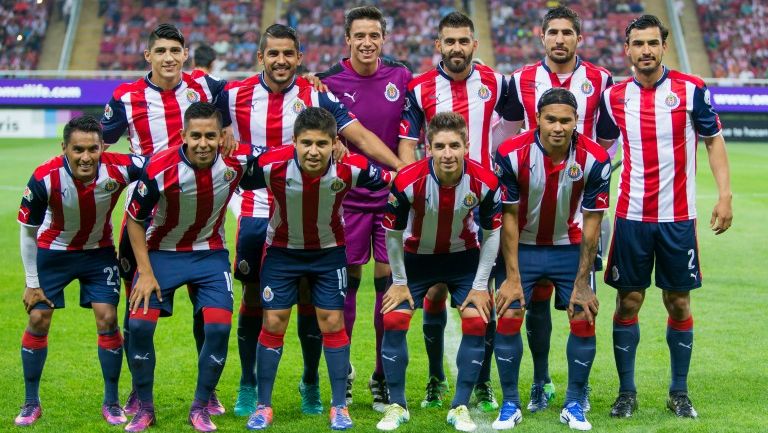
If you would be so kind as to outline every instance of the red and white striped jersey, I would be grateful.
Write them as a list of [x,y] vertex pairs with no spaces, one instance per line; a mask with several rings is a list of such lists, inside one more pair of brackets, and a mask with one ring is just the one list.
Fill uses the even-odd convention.
[[225,249],[224,224],[227,204],[249,164],[255,164],[254,148],[242,144],[231,157],[218,156],[210,168],[194,168],[185,155],[186,144],[178,147],[167,149],[152,157],[131,197],[127,210],[130,217],[141,222],[152,215],[152,222],[147,231],[147,245],[149,250],[178,251]]
[[465,158],[463,175],[455,186],[442,186],[435,174],[431,157],[416,162],[402,169],[396,176],[382,224],[386,230],[405,230],[404,250],[409,253],[418,254],[433,254],[450,253],[479,248],[478,235],[479,228],[473,217],[473,209],[479,207],[480,226],[487,230],[495,230],[501,228],[501,197],[498,180],[493,172],[484,168],[477,162]]
[[582,210],[597,211],[608,209],[611,168],[609,155],[599,144],[581,134],[575,134],[567,158],[555,165],[540,143],[537,130],[531,130],[506,141],[500,147],[496,155],[497,172],[504,190],[504,203],[518,204],[519,242],[532,245],[559,245],[580,244],[582,236]]
[[578,108],[577,112],[578,116],[577,131],[582,134],[594,140],[597,134],[596,129],[600,103],[600,99],[602,92],[613,84],[613,79],[609,71],[577,57],[577,62],[574,70],[569,74],[563,77],[551,71],[544,61],[525,66],[514,72],[511,76],[509,84],[509,112],[512,120],[524,120],[524,129],[530,130],[536,128],[537,124],[536,115],[538,102],[542,94],[550,88],[559,87],[568,89],[576,98]]
[[392,179],[389,173],[369,163],[368,159],[362,155],[354,154],[344,157],[339,163],[331,161],[326,172],[320,177],[309,177],[300,167],[294,146],[284,146],[266,152],[260,156],[253,176],[243,183],[243,188],[267,188],[274,199],[265,243],[269,246],[292,249],[315,250],[345,245],[342,201],[352,187],[362,187],[374,191],[386,188]]
[[181,131],[183,127],[183,116],[187,108],[194,102],[213,102],[224,88],[225,82],[216,80],[208,75],[199,75],[193,76],[184,72],[178,85],[172,89],[164,90],[150,82],[151,73],[135,82],[120,85],[113,93],[112,98],[106,106],[101,120],[105,144],[115,144],[128,129],[131,152],[138,155],[150,156],[169,147],[174,147],[182,144]]
[[422,128],[426,126],[435,114],[442,112],[455,112],[463,116],[468,127],[469,158],[479,163],[487,169],[492,169],[492,117],[495,110],[505,118],[509,117],[504,112],[506,104],[507,84],[503,75],[486,66],[474,65],[470,75],[463,81],[454,81],[446,74],[441,63],[437,68],[414,78],[409,84],[406,105],[400,127],[400,138],[418,140]]
[[[318,92],[305,78],[295,77],[293,84],[280,93],[273,93],[263,80],[263,73],[243,80],[228,83],[221,97],[217,101],[217,105],[224,115],[224,125],[232,125],[235,139],[239,142],[252,145],[261,149],[272,149],[280,146],[292,144],[293,129],[296,118],[306,107],[321,107],[332,113],[336,119],[338,132],[357,119],[330,92]],[[233,209],[238,216],[269,217],[269,200],[266,190],[238,191],[241,196],[238,207]]]
[[29,181],[23,195],[18,215],[18,223],[31,226],[40,226],[37,233],[37,243],[39,248],[58,250],[83,250],[113,246],[111,215],[121,193],[128,184],[139,179],[145,162],[143,157],[104,152],[101,157],[95,180],[86,184],[76,179],[72,176],[67,159],[64,155],[57,156],[38,167]]
[[614,131],[600,138],[611,139],[621,136],[623,155],[623,166],[618,188],[619,194],[616,209],[617,217],[646,222],[660,222],[683,221],[696,218],[695,196],[696,152],[698,136],[711,137],[721,133],[720,122],[710,103],[710,94],[701,78],[666,69],[654,88],[643,88],[635,79],[629,79],[610,88],[604,94],[601,108],[600,123],[605,122],[608,127],[603,129]]

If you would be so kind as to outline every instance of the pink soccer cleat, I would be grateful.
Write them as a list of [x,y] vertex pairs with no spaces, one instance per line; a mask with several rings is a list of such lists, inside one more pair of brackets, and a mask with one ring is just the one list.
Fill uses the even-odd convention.
[[198,407],[190,410],[189,417],[189,421],[196,431],[203,432],[212,432],[217,430],[216,426],[211,420],[211,415],[207,407]]
[[123,408],[125,415],[132,416],[136,415],[138,411],[140,406],[140,402],[138,398],[137,392],[133,388],[129,395]]
[[132,420],[125,426],[125,431],[130,432],[143,432],[156,423],[155,413],[153,409],[140,408]]
[[111,425],[118,425],[123,424],[127,422],[127,418],[124,411],[121,406],[117,402],[112,404],[104,404],[102,407],[102,414],[105,420]]
[[15,419],[15,425],[20,426],[29,426],[36,422],[42,415],[42,411],[40,403],[26,403],[21,409],[20,413]]
[[214,416],[223,414],[227,411],[220,401],[217,396],[216,391],[213,391],[210,397],[207,408],[209,414]]

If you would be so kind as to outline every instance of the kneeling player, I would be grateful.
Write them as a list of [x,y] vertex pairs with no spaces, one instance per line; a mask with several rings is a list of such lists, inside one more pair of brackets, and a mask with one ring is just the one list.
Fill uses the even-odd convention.
[[[421,307],[428,289],[438,283],[446,284],[452,297],[452,303],[459,306],[462,323],[462,338],[457,357],[458,374],[455,395],[447,419],[458,431],[473,431],[477,427],[470,417],[467,405],[483,364],[486,328],[491,308],[487,282],[499,248],[499,230],[501,226],[501,205],[498,180],[492,171],[467,158],[467,129],[464,119],[459,114],[446,112],[435,115],[429,124],[427,135],[431,157],[412,164],[401,170],[395,180],[383,224],[387,231],[386,240],[393,281],[383,298],[384,336],[382,347],[382,360],[392,403],[377,426],[381,430],[394,430],[410,419],[405,396],[405,374],[408,363],[406,335],[414,308]],[[479,248],[478,229],[472,210],[479,206],[479,219],[483,232],[483,246]]]
[[503,265],[497,266],[496,281],[501,283],[497,293],[497,305],[499,316],[495,351],[504,400],[493,428],[501,430],[512,428],[521,421],[520,400],[517,386],[522,347],[520,332],[524,306],[532,301],[534,288],[542,278],[551,281],[556,287],[556,309],[568,309],[571,330],[567,344],[568,386],[560,420],[576,430],[590,430],[591,426],[584,414],[583,404],[585,388],[595,355],[595,335],[594,318],[598,309],[598,302],[590,283],[590,275],[596,255],[603,212],[607,208],[611,169],[607,152],[595,142],[574,131],[578,117],[576,98],[564,88],[552,88],[542,94],[537,107],[537,128],[504,142],[500,147],[496,157],[497,171],[504,189]]
[[294,146],[285,146],[271,150],[261,156],[253,178],[243,185],[249,188],[268,188],[274,199],[266,240],[267,246],[261,272],[262,296],[264,319],[257,350],[258,407],[247,422],[247,429],[262,430],[272,424],[272,393],[278,366],[282,353],[284,336],[292,307],[297,301],[298,283],[305,276],[312,284],[311,297],[317,313],[332,390],[331,427],[337,430],[352,428],[345,397],[349,360],[349,340],[344,328],[343,310],[347,284],[344,227],[341,204],[344,197],[352,187],[362,187],[372,190],[385,189],[389,184],[390,174],[370,164],[366,158],[358,155],[347,156],[337,163],[332,161],[332,149],[337,140],[337,126],[334,117],[322,108],[308,107],[297,116],[294,126]]
[[38,393],[40,379],[47,354],[47,337],[54,308],[64,308],[64,287],[76,279],[80,282],[80,305],[94,310],[98,334],[98,355],[105,383],[105,391],[102,413],[108,424],[122,424],[127,420],[118,401],[118,383],[122,362],[122,338],[117,325],[116,308],[120,297],[118,266],[112,235],[111,213],[123,189],[140,176],[144,158],[103,152],[102,130],[98,121],[89,115],[69,120],[64,129],[63,154],[48,161],[36,169],[25,190],[18,217],[21,228],[21,253],[26,275],[26,281],[23,302],[29,314],[29,322],[23,336],[21,353],[26,391],[25,403],[15,421],[18,426],[32,425],[42,414]]

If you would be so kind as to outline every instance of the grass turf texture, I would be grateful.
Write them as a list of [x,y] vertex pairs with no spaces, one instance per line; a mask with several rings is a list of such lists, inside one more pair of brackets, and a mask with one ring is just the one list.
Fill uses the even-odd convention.
[[[602,308],[597,322],[598,350],[590,381],[592,388],[592,411],[587,415],[596,432],[679,432],[712,432],[757,431],[765,428],[764,404],[768,379],[764,364],[768,341],[764,335],[768,323],[762,309],[768,302],[768,296],[762,287],[768,278],[766,231],[763,219],[768,211],[765,170],[768,165],[768,146],[729,143],[734,199],[735,224],[729,232],[716,238],[708,229],[709,216],[717,196],[703,147],[699,148],[699,238],[705,287],[694,292],[692,305],[695,322],[695,344],[689,386],[700,420],[677,420],[665,407],[669,374],[669,357],[665,338],[666,316],[658,289],[650,288],[640,317],[641,339],[637,361],[639,410],[631,420],[613,420],[607,415],[618,386],[611,346],[611,319],[615,291],[601,283],[598,293]],[[77,306],[78,287],[72,284],[66,291],[67,308],[55,313],[49,339],[49,353],[40,388],[44,415],[29,432],[116,432],[122,428],[107,426],[101,417],[102,380],[96,354],[96,333],[92,313]],[[0,431],[14,431],[13,421],[24,395],[19,346],[27,318],[22,306],[23,272],[18,252],[17,210],[23,188],[34,167],[60,150],[56,140],[0,140],[0,243],[6,247],[0,258],[0,356],[3,373],[0,382],[4,397],[0,402]],[[191,306],[183,289],[176,297],[174,317],[161,320],[156,333],[157,362],[155,396],[159,424],[149,431],[159,432],[193,431],[186,421],[196,379],[196,361],[191,329]],[[289,328],[274,395],[274,432],[329,431],[327,413],[330,393],[325,365],[321,362],[321,387],[326,413],[318,416],[301,415],[297,388],[302,366],[294,319]],[[351,415],[356,424],[355,431],[373,431],[380,415],[372,411],[366,384],[374,365],[372,315],[373,293],[371,267],[367,267],[358,299],[359,304],[351,355],[357,371]],[[413,420],[399,429],[403,432],[439,432],[451,428],[444,423],[447,410],[423,410],[419,406],[426,380],[426,361],[420,329],[421,320],[418,312],[409,335],[410,359],[407,394]],[[524,410],[523,423],[514,430],[523,432],[568,430],[557,421],[566,385],[565,344],[568,328],[564,313],[555,312],[550,366],[559,393],[549,409],[533,416]],[[240,375],[234,324],[230,339],[229,359],[217,391],[228,413],[214,419],[221,431],[244,431],[245,420],[231,414]],[[521,372],[520,391],[524,406],[527,402],[531,376],[531,360],[526,346]],[[491,431],[490,424],[497,414],[472,414],[482,431]],[[121,379],[121,400],[129,391],[129,372],[125,365]],[[227,223],[228,245],[233,249],[234,221],[231,215]],[[498,398],[500,395],[495,364],[492,373]],[[120,215],[116,211],[114,221],[119,227]],[[127,151],[124,143],[115,150]],[[118,307],[121,319],[124,302]]]

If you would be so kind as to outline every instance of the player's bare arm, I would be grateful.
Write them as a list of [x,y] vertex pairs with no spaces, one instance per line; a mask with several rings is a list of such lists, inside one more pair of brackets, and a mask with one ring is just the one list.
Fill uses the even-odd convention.
[[728,159],[725,145],[725,141],[721,133],[715,136],[704,138],[709,160],[709,164],[715,179],[718,191],[718,200],[712,212],[710,226],[716,235],[722,234],[729,229],[732,224],[733,215],[732,204],[732,193],[730,185],[730,172]]
[[574,285],[573,291],[569,302],[568,311],[569,316],[573,317],[575,313],[574,307],[577,305],[581,307],[590,325],[594,324],[594,320],[598,312],[599,306],[599,302],[589,283],[590,273],[593,266],[598,247],[600,233],[600,229],[603,213],[602,211],[583,211],[583,218],[582,239],[580,247],[580,253],[579,266]]
[[415,152],[417,144],[416,140],[401,138],[398,145],[398,155],[400,159],[405,164],[410,164],[416,161],[416,156]]
[[367,156],[385,165],[399,169],[407,165],[402,161],[374,134],[359,122],[353,122],[340,131],[345,138],[353,143]]
[[503,316],[513,302],[520,301],[521,310],[525,308],[525,299],[521,284],[518,262],[518,242],[519,238],[518,219],[518,212],[519,208],[517,204],[504,204],[503,212],[501,248],[505,262],[506,268],[506,278],[499,288],[496,294],[496,306],[498,316]]
[[146,230],[141,222],[137,222],[131,218],[127,218],[126,224],[127,230],[133,251],[136,259],[138,278],[132,290],[129,300],[129,309],[135,314],[139,307],[143,301],[143,313],[146,314],[149,308],[149,302],[152,292],[156,293],[158,300],[162,301],[161,290],[157,281],[155,278],[149,258],[148,249],[146,243]]

